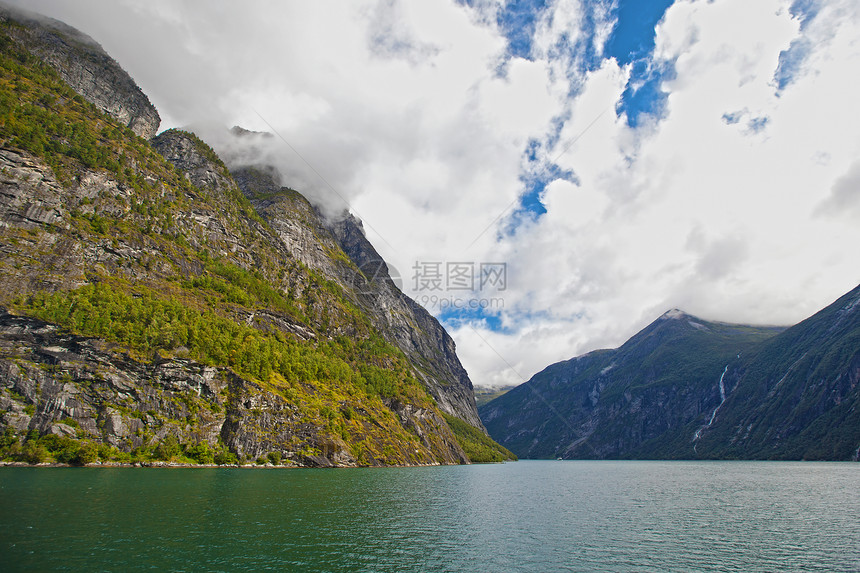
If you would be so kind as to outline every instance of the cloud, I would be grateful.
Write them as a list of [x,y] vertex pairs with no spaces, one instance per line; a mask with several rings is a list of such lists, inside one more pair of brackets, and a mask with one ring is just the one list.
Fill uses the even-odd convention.
[[[859,150],[855,135],[860,123],[844,111],[854,109],[849,100],[858,87],[850,70],[857,67],[858,20],[849,19],[830,29],[833,38],[819,42],[820,30],[808,26],[812,49],[790,85],[778,94],[773,79],[782,52],[804,32],[780,2],[747,3],[726,1],[718,3],[680,2],[671,7],[658,27],[654,65],[672,61],[676,75],[662,79],[661,88],[667,92],[666,114],[635,128],[609,117],[601,119],[585,137],[558,158],[558,166],[576,172],[578,184],[549,183],[543,200],[548,212],[531,226],[522,228],[506,251],[513,286],[505,296],[507,320],[516,334],[481,333],[525,377],[550,362],[603,346],[616,346],[668,308],[679,307],[708,319],[771,324],[790,324],[807,316],[859,283],[856,257],[843,247],[860,239],[858,231],[830,225],[812,214],[832,186],[831,204],[851,201],[856,180],[848,167]],[[607,63],[586,78],[555,148],[571,140],[598,111],[597,102],[616,102],[625,84],[625,70]],[[476,338],[461,326],[455,333],[472,348]],[[509,372],[494,374],[493,382],[513,376]],[[846,13],[824,6],[823,13]],[[483,360],[492,363],[493,353],[484,353]],[[547,311],[535,319],[534,309]]]
[[[518,382],[551,363],[600,347],[616,346],[668,309],[677,307],[706,319],[786,325],[806,317],[860,282],[856,253],[845,245],[860,244],[860,226],[856,225],[860,119],[854,111],[860,65],[860,6],[853,0],[793,4],[787,0],[676,1],[655,27],[653,53],[639,54],[627,64],[603,54],[616,22],[607,2],[548,1],[522,29],[515,50],[504,20],[508,2],[370,1],[342,5],[329,2],[168,2],[27,0],[27,6],[88,32],[131,73],[161,112],[164,127],[193,125],[214,147],[238,160],[276,162],[287,184],[328,205],[338,206],[342,196],[364,220],[370,240],[401,274],[412,296],[427,294],[410,286],[415,262],[506,262],[508,279],[506,291],[465,293],[467,297],[500,296],[504,306],[447,315],[462,359],[476,385]],[[276,132],[282,136],[235,146],[224,130],[236,124],[252,130]],[[619,105],[637,89],[642,101],[634,108]]]
[[850,218],[855,224],[860,216],[860,160],[853,163],[847,172],[836,180],[833,185],[830,193],[820,205],[815,210],[815,215],[824,215],[832,217]]
[[425,61],[439,53],[440,49],[432,44],[418,40],[411,31],[408,19],[403,15],[404,7],[403,3],[397,0],[380,0],[370,13],[368,29],[369,43],[372,53],[382,58],[402,58],[412,64],[416,64]]
[[816,51],[830,43],[834,36],[831,32],[847,21],[855,21],[860,11],[856,3],[849,0],[835,0],[827,2],[820,0],[795,0],[790,7],[791,15],[799,25],[802,34],[790,42],[790,46],[779,54],[779,64],[774,74],[774,79],[779,93],[802,74],[815,69],[814,66],[805,66],[807,59]]

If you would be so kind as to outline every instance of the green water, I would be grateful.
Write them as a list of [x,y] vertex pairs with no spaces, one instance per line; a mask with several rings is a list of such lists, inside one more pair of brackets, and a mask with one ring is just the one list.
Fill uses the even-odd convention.
[[522,462],[497,465],[396,469],[300,470],[93,468],[0,468],[0,571],[80,570],[87,571],[171,570],[176,571],[296,570],[309,571],[860,571],[860,464],[721,462]]

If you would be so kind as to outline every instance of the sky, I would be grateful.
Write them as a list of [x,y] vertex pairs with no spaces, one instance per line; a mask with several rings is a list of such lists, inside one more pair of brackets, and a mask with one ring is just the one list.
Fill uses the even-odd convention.
[[[285,184],[306,194],[332,216],[347,208],[362,219],[369,239],[401,277],[405,291],[443,321],[456,342],[459,356],[476,386],[518,385],[549,364],[596,349],[616,347],[669,309],[677,308],[710,321],[788,325],[806,318],[860,283],[860,119],[855,98],[860,84],[860,4],[854,0],[382,0],[342,2],[167,0],[17,0],[11,3],[60,19],[94,37],[135,79],[161,113],[162,128],[189,127],[233,162],[276,164]],[[277,135],[242,148],[224,132],[232,125]]]

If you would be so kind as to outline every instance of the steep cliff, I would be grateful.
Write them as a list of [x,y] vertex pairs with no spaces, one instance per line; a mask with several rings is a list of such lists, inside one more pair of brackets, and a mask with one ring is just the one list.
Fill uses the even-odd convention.
[[454,342],[438,321],[416,302],[402,293],[390,277],[386,263],[366,238],[361,222],[346,212],[337,221],[328,221],[301,195],[276,183],[277,174],[272,169],[233,168],[234,177],[259,214],[268,222],[299,260],[337,283],[350,294],[350,299],[370,316],[373,324],[389,342],[397,346],[415,368],[417,375],[436,401],[442,411],[459,418],[476,427],[483,428],[475,403],[472,384],[457,356]]
[[155,135],[160,123],[160,117],[148,98],[122,68],[89,36],[59,21],[19,9],[0,4],[0,21],[10,24],[6,29],[9,36],[32,53],[54,68],[68,85],[87,100],[141,137],[149,139]]
[[265,459],[303,465],[366,465],[466,463],[467,432],[453,433],[446,412],[457,411],[429,394],[424,375],[394,343],[364,306],[356,302],[355,291],[325,267],[357,269],[332,236],[316,265],[276,225],[296,224],[283,218],[269,222],[259,215],[216,154],[193,134],[172,130],[161,134],[149,144],[71,89],[61,74],[22,48],[20,25],[0,21],[0,242],[0,303],[5,309],[0,315],[0,426],[5,428],[0,454],[14,459],[76,461],[108,460],[148,462],[156,459],[205,462]]
[[804,459],[857,460],[860,444],[860,286],[813,317],[785,331],[703,321],[676,310],[668,312],[617,349],[599,351],[550,366],[519,387],[479,408],[490,435],[521,457],[628,458]]

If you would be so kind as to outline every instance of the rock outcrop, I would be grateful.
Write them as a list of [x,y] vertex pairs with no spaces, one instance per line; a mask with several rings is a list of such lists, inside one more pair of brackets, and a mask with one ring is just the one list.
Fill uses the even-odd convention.
[[80,31],[61,22],[38,14],[0,4],[0,21],[13,23],[12,38],[54,68],[66,83],[87,100],[146,140],[155,136],[161,121],[158,113],[148,98],[116,61],[107,54],[95,40]]

